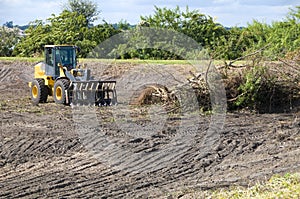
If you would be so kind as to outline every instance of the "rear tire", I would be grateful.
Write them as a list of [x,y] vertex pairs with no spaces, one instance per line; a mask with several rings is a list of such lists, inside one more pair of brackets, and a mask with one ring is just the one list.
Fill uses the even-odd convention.
[[59,104],[63,104],[67,105],[67,100],[66,102],[67,97],[66,92],[69,87],[69,80],[65,79],[59,79],[61,80],[57,80],[54,85],[54,91],[53,96],[55,103]]
[[43,79],[34,79],[31,85],[31,99],[33,104],[36,105],[39,103],[43,103],[47,102],[48,94],[48,88],[45,84]]

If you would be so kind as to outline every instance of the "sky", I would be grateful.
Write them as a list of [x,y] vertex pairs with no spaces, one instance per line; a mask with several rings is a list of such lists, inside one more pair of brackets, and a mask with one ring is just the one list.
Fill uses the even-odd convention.
[[[254,20],[256,20],[270,24],[274,21],[279,21],[285,18],[290,8],[295,8],[295,6],[300,6],[300,0],[99,0],[101,1],[92,0],[98,4],[98,8],[101,12],[95,24],[100,23],[103,19],[109,23],[116,23],[122,20],[125,20],[131,24],[137,24],[140,20],[140,16],[148,16],[154,14],[154,5],[160,7],[175,8],[177,4],[184,11],[187,5],[190,10],[198,10],[202,13],[213,17],[215,21],[227,27],[238,26],[246,26]],[[0,0],[0,25],[12,20],[15,25],[26,25],[30,22],[39,19],[44,21],[51,16],[51,14],[59,15],[63,6],[68,0]]]

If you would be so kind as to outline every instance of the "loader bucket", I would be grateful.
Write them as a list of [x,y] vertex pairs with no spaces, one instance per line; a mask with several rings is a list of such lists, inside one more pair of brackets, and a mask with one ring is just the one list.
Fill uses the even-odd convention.
[[70,96],[70,100],[73,105],[91,105],[104,106],[115,105],[117,102],[116,90],[115,89],[116,81],[97,81],[92,80],[88,81],[84,81],[72,82],[72,83],[69,96]]
[[117,96],[115,87],[116,85],[116,81],[100,81],[100,85],[96,94],[96,105],[106,105],[104,106],[111,105],[116,105],[117,103]]

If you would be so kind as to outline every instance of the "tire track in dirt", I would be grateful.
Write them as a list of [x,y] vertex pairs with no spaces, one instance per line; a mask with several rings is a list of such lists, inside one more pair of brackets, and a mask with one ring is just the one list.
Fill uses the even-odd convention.
[[[294,150],[300,145],[291,145],[293,152],[285,153],[281,152],[277,165],[281,165],[279,171],[271,165],[277,162],[263,150],[265,142],[273,142],[272,139],[277,139],[275,135],[268,140],[269,135],[264,135],[260,132],[254,133],[245,131],[247,128],[245,124],[244,133],[239,134],[238,132],[232,129],[224,132],[222,141],[228,144],[220,153],[221,157],[216,156],[217,152],[212,151],[211,153],[204,157],[199,158],[197,152],[199,149],[196,145],[177,159],[182,160],[167,168],[158,169],[147,175],[125,173],[121,171],[111,171],[88,154],[84,153],[78,155],[77,149],[70,150],[70,152],[65,152],[56,156],[51,155],[51,149],[46,159],[41,158],[37,159],[33,162],[28,161],[22,164],[18,164],[16,169],[7,176],[0,174],[0,185],[5,183],[8,191],[1,191],[1,196],[39,197],[45,194],[50,197],[62,196],[81,197],[94,197],[98,196],[117,197],[121,198],[126,196],[137,197],[144,197],[149,194],[155,197],[170,191],[174,185],[179,184],[193,187],[198,186],[204,189],[215,187],[229,186],[235,183],[245,183],[245,178],[249,181],[268,176],[275,172],[282,172],[299,169],[299,161],[295,165],[295,157],[299,157],[299,150]],[[247,139],[242,146],[245,152],[239,155],[238,152],[239,143],[228,142],[231,140]],[[267,140],[255,149],[248,146],[263,138]],[[16,147],[20,147],[20,151],[28,149],[21,144]],[[56,143],[51,139],[45,139],[45,143]],[[285,160],[292,163],[283,165],[281,160]],[[261,154],[261,158],[252,157]],[[25,167],[18,169],[21,165],[28,165]],[[35,187],[38,183],[42,187]],[[236,177],[236,172],[241,173]],[[50,144],[44,144],[47,148]],[[10,154],[17,158],[15,154]],[[10,164],[5,165],[8,168]],[[56,153],[55,149],[52,153]],[[16,184],[21,185],[16,187]]]
[[15,77],[16,76],[12,75],[13,71],[11,68],[4,67],[0,69],[0,82],[9,81],[11,79],[15,79]]

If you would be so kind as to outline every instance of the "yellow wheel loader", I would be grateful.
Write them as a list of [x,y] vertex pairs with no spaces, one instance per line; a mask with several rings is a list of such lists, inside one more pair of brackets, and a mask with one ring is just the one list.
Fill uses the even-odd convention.
[[76,54],[79,50],[78,46],[68,45],[45,45],[45,61],[34,66],[34,80],[28,84],[31,89],[31,97],[33,104],[43,103],[47,102],[48,96],[53,96],[55,103],[69,105],[71,104],[76,105],[95,105],[102,106],[113,105],[117,103],[117,97],[115,87],[117,81],[110,80],[104,81],[96,80],[91,77],[90,70],[81,68],[77,64]]

